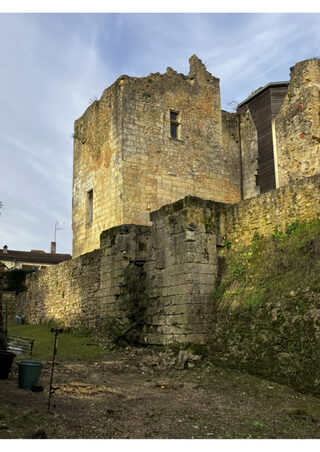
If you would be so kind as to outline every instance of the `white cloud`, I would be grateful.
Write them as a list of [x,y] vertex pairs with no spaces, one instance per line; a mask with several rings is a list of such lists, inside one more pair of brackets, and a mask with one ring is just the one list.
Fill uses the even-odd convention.
[[[90,103],[85,94],[96,89],[97,79],[102,86],[102,74],[99,81],[99,57],[94,45],[94,37],[89,41],[76,30],[69,34],[69,30],[59,21],[59,17],[19,15],[9,16],[3,14],[0,18],[1,28],[0,34],[2,69],[0,76],[0,85],[7,88],[1,92],[0,126],[1,166],[0,195],[5,205],[0,221],[1,233],[1,242],[6,242],[10,248],[30,249],[36,247],[48,248],[55,221],[62,218],[69,224],[69,230],[63,231],[59,234],[60,244],[64,251],[71,252],[72,139],[73,122]],[[51,20],[55,22],[61,34],[54,34]]]
[[0,198],[5,204],[0,220],[0,246],[6,243],[10,248],[21,249],[41,248],[49,250],[49,243],[53,238],[54,225],[57,220],[66,221],[66,229],[58,232],[58,251],[71,252],[72,142],[73,122],[88,108],[90,99],[99,98],[104,89],[123,73],[134,76],[144,76],[151,72],[164,72],[169,65],[179,72],[189,73],[188,58],[195,53],[207,64],[208,70],[221,79],[222,104],[225,108],[229,101],[241,101],[255,89],[271,81],[288,79],[290,66],[302,59],[318,56],[320,39],[319,14],[261,14],[257,15],[215,14],[53,14],[0,14],[0,152]]

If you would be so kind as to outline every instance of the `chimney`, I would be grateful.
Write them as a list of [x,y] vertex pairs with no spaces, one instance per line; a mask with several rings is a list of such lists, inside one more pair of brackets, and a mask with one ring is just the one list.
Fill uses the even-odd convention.
[[8,247],[9,246],[5,245],[3,247],[3,254],[8,254]]
[[56,242],[51,242],[51,249],[50,253],[52,254],[56,254]]

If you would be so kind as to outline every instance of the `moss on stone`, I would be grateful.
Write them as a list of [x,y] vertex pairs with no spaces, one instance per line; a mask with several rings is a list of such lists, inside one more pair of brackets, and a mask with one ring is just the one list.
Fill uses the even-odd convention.
[[214,295],[215,307],[215,322],[210,343],[210,354],[216,362],[262,375],[293,386],[299,390],[313,392],[320,395],[320,369],[318,365],[320,358],[320,286],[319,282],[320,260],[320,221],[305,223],[292,223],[285,233],[278,234],[274,237],[256,237],[251,245],[240,250],[223,249],[224,264],[221,268],[221,275]]
[[211,233],[218,232],[218,228],[217,224],[213,221],[213,217],[211,216],[205,216],[203,222],[205,229],[206,233]]
[[130,263],[124,270],[122,276],[122,281],[120,293],[117,298],[117,304],[118,316],[109,317],[105,326],[105,333],[110,342],[116,345],[120,345],[123,343],[128,343],[137,345],[142,342],[141,336],[143,327],[145,323],[145,318],[147,303],[147,298],[145,292],[145,274],[142,267]]

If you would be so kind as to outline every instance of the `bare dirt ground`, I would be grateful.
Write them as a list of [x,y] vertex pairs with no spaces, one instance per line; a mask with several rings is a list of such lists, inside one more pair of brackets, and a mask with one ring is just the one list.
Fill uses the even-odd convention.
[[80,438],[95,439],[126,438],[155,439],[176,438],[180,439],[203,438],[207,439],[224,438],[320,438],[320,400],[310,395],[301,394],[285,386],[243,373],[217,367],[204,359],[188,360],[185,369],[176,369],[174,356],[153,348],[130,348],[107,354],[100,359],[92,362],[84,361],[65,362],[57,360],[54,376],[55,391],[52,397],[52,413],[48,413],[47,407],[51,365],[48,361],[44,363],[39,383],[45,389],[38,393],[18,388],[18,370],[16,362],[7,380],[0,380],[0,438]]

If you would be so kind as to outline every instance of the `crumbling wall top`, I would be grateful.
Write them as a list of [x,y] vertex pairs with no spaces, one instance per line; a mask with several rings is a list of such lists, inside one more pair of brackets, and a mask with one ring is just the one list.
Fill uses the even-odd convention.
[[192,55],[189,59],[189,63],[190,67],[188,75],[179,73],[170,67],[167,67],[166,72],[162,74],[158,72],[150,74],[144,77],[133,77],[124,74],[120,76],[108,87],[104,91],[100,99],[97,99],[90,105],[79,119],[87,117],[91,117],[95,110],[99,108],[100,101],[110,98],[116,99],[119,93],[125,85],[137,82],[146,83],[150,83],[152,80],[160,82],[168,78],[173,78],[177,80],[183,80],[190,84],[195,80],[201,85],[207,84],[212,82],[216,85],[219,85],[219,79],[215,77],[209,72],[207,70],[203,62],[196,55]]
[[189,59],[189,78],[194,78],[200,81],[208,81],[206,82],[215,81],[219,81],[219,79],[215,77],[209,72],[208,72],[204,63],[194,54]]
[[293,96],[297,89],[301,89],[304,90],[309,87],[309,88],[315,85],[319,88],[318,85],[320,82],[320,58],[312,58],[306,60],[300,61],[290,68],[290,82],[288,92],[289,97]]
[[301,72],[306,70],[311,66],[318,66],[319,69],[320,65],[320,59],[318,58],[309,58],[311,59],[307,59],[297,62],[294,66],[290,67],[290,70],[291,74],[298,72]]

